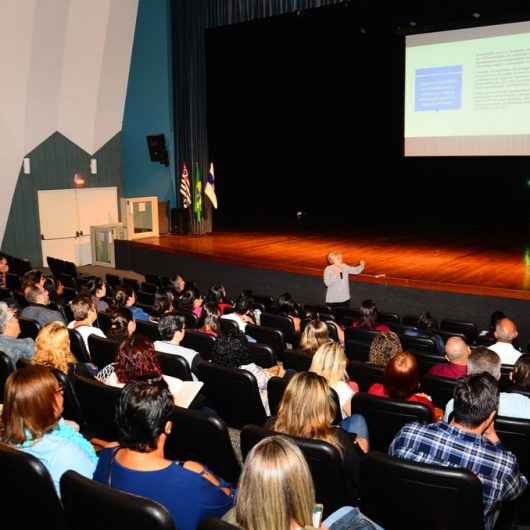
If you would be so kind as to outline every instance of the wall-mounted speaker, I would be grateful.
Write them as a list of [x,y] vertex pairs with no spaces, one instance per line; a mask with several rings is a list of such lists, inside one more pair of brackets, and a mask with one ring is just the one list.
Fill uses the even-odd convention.
[[147,135],[147,142],[151,161],[155,162],[159,162],[167,167],[169,165],[168,154],[165,142],[165,138],[163,134],[157,135]]

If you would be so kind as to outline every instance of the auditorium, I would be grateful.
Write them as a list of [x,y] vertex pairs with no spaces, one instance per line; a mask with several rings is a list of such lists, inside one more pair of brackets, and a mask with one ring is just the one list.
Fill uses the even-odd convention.
[[467,1],[415,0],[386,7],[367,0],[0,0],[0,68],[0,441],[0,465],[5,525],[79,530],[530,530],[530,5],[520,0],[491,4]]

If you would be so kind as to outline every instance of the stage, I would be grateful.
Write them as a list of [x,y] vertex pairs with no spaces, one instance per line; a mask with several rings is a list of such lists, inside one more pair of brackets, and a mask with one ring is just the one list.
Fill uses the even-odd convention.
[[178,272],[193,280],[204,290],[214,283],[222,283],[235,295],[243,289],[251,289],[256,293],[275,296],[288,291],[301,303],[323,303],[325,291],[321,276],[330,250],[341,250],[347,263],[355,264],[363,258],[367,265],[363,274],[351,277],[352,305],[357,305],[365,298],[375,299],[381,310],[407,314],[418,314],[429,309],[436,318],[451,317],[474,321],[480,326],[486,326],[492,311],[500,309],[516,320],[521,328],[530,331],[530,314],[527,301],[530,297],[530,270],[524,238],[509,242],[504,238],[498,238],[501,243],[493,244],[494,234],[442,236],[435,237],[429,234],[409,233],[368,230],[340,234],[299,230],[291,230],[284,232],[223,231],[203,236],[187,236],[169,235],[135,241],[116,241],[116,267],[123,269],[166,275]]

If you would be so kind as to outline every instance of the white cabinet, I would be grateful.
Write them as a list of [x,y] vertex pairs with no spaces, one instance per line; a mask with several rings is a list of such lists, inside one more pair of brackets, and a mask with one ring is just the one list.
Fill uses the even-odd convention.
[[114,223],[118,223],[118,200],[116,187],[67,189],[59,190],[38,190],[38,200],[43,262],[46,266],[48,256],[70,261],[79,266],[91,263],[92,259],[91,255],[90,226]]

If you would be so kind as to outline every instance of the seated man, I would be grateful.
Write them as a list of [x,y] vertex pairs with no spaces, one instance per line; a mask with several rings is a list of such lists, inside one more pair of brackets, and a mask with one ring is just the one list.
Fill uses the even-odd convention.
[[492,529],[495,523],[499,502],[513,500],[522,494],[528,483],[526,478],[520,473],[516,457],[502,446],[494,428],[494,419],[499,403],[499,391],[498,384],[494,377],[486,373],[468,376],[457,381],[454,396],[455,405],[454,418],[451,424],[444,422],[427,424],[411,423],[402,428],[393,441],[389,449],[389,455],[421,463],[434,464],[467,469],[475,474],[482,481],[485,521],[485,529]]
[[[486,372],[490,374],[498,381],[501,375],[501,362],[499,357],[496,353],[485,347],[476,347],[468,359],[468,374],[471,375]],[[525,395],[514,392],[500,392],[498,416],[504,416],[523,419],[530,419],[530,399]],[[453,398],[446,405],[444,417],[444,421],[449,421],[450,416],[453,411]]]
[[29,338],[19,339],[17,338],[21,330],[15,312],[10,309],[5,302],[0,302],[0,351],[4,352],[11,359],[15,365],[20,358],[30,360],[33,356],[35,349],[35,343],[33,339]]
[[47,307],[50,302],[48,290],[38,286],[33,286],[28,292],[26,297],[30,305],[24,308],[21,314],[22,317],[32,319],[37,321],[41,327],[53,321],[58,321],[65,323],[61,313]]
[[498,342],[488,347],[499,355],[502,364],[515,364],[515,363],[521,354],[521,352],[514,347],[512,343],[514,339],[518,336],[518,331],[514,322],[508,318],[504,318],[497,323],[494,335]]
[[458,379],[467,375],[467,364],[470,353],[470,348],[462,338],[458,337],[450,337],[445,346],[446,358],[449,363],[441,363],[434,366],[428,371],[429,375],[454,379]]

